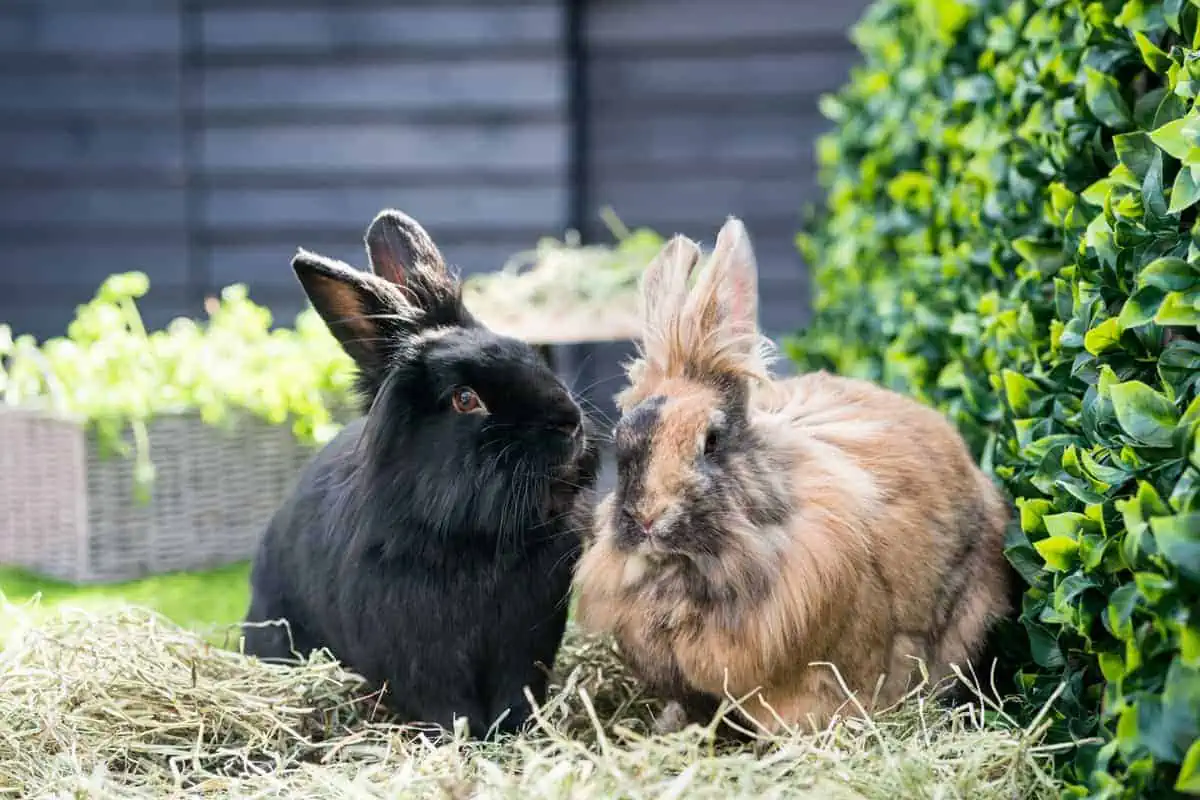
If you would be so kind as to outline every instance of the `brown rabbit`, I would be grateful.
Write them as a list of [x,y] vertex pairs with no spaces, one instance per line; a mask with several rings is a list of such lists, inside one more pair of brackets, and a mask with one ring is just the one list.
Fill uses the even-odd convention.
[[723,697],[748,698],[741,709],[762,730],[828,722],[848,700],[829,661],[866,710],[888,706],[917,684],[922,661],[935,681],[978,656],[990,625],[1009,611],[1010,573],[1001,550],[1010,509],[990,480],[977,468],[957,431],[937,411],[870,383],[819,372],[784,380],[770,376],[770,343],[758,333],[756,260],[742,222],[731,217],[720,231],[713,252],[690,286],[701,253],[693,241],[675,236],[648,267],[642,282],[644,332],[637,359],[627,368],[631,385],[616,398],[622,416],[613,434],[618,470],[616,489],[599,505],[597,526],[576,573],[579,623],[586,629],[614,634],[625,657],[653,692],[678,704],[670,710],[703,722]]

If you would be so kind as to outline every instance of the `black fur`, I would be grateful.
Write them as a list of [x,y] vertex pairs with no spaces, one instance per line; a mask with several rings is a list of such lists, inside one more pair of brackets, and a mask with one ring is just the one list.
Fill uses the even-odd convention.
[[[506,712],[496,731],[516,731],[529,717],[525,686],[539,702],[565,627],[570,582],[598,466],[598,455],[577,402],[528,345],[493,333],[469,317],[433,243],[415,222],[395,212],[382,213],[367,234],[374,275],[302,251],[292,263],[318,312],[360,367],[365,416],[349,425],[313,459],[267,529],[253,568],[249,624],[286,618],[291,631],[278,626],[246,625],[245,652],[280,661],[324,647],[375,685],[388,685],[384,701],[405,720],[451,727],[454,716],[466,716],[471,734],[480,737]],[[458,413],[452,405],[454,388],[471,386],[489,413]]]

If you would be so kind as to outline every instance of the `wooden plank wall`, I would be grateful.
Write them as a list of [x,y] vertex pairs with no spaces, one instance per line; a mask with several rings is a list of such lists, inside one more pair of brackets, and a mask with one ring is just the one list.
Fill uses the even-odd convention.
[[524,0],[519,4],[489,0],[456,0],[452,3],[234,0],[207,0],[200,5],[204,81],[197,92],[202,111],[196,146],[204,184],[199,211],[199,266],[214,285],[250,279],[256,295],[280,308],[299,299],[287,262],[297,244],[361,264],[363,228],[377,210],[388,205],[407,210],[428,227],[449,258],[467,272],[498,268],[513,251],[531,246],[540,235],[560,232],[564,225],[567,152],[562,10],[556,0]]
[[6,0],[0,7],[0,276],[0,319],[40,336],[60,332],[78,303],[88,298],[108,273],[141,268],[154,278],[154,299],[146,308],[155,323],[186,310],[192,295],[189,287],[185,140],[181,102],[183,49],[178,0],[103,2]]
[[290,319],[304,303],[287,263],[298,245],[362,264],[361,232],[380,207],[399,206],[423,221],[463,273],[498,268],[507,256],[566,226],[567,133],[562,8],[556,0],[457,0],[440,4],[360,0],[5,0],[0,18],[0,242],[6,257],[0,272],[0,318],[40,335],[56,333],[108,273],[137,267],[151,275],[152,292],[143,305],[154,325],[182,312],[198,313],[204,295],[234,281],[247,282],[255,299],[269,304],[282,322]]
[[[666,235],[680,231],[710,246],[720,225],[730,213],[743,217],[759,253],[763,326],[776,335],[796,329],[806,318],[808,301],[807,280],[794,244],[802,203],[818,198],[813,159],[814,140],[827,126],[817,111],[818,96],[843,84],[856,57],[846,32],[866,6],[865,0],[832,3],[816,0],[596,0],[587,4],[584,28],[588,63],[588,203],[593,212],[608,204],[627,225],[649,225]],[[596,223],[591,232],[604,233]]]

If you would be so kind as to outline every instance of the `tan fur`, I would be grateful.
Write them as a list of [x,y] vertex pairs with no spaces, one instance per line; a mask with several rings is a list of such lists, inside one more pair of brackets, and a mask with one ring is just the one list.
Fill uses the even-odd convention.
[[[626,412],[651,395],[666,395],[645,478],[642,512],[667,513],[695,472],[693,453],[722,397],[721,380],[745,387],[750,427],[761,446],[752,458],[730,464],[729,472],[751,504],[781,487],[792,500],[786,524],[758,529],[736,515],[722,521],[726,546],[719,563],[704,566],[708,586],[728,588],[730,600],[712,609],[680,589],[680,563],[647,546],[625,553],[615,543],[613,497],[599,506],[596,534],[581,559],[576,579],[579,621],[587,628],[614,634],[633,666],[653,686],[665,692],[696,690],[720,697],[759,693],[742,709],[766,730],[807,723],[823,725],[839,710],[854,710],[830,668],[812,662],[833,662],[861,705],[869,710],[894,703],[920,679],[916,658],[924,661],[934,681],[977,656],[989,624],[1007,611],[1007,572],[1001,549],[1009,508],[991,482],[976,466],[958,432],[938,412],[867,382],[818,372],[787,380],[770,380],[754,320],[754,259],[743,228],[733,219],[724,229],[692,292],[684,297],[670,265],[691,272],[690,247],[678,242],[649,269],[646,283],[649,330],[639,360],[630,366],[631,386],[617,398]],[[664,287],[673,287],[673,314],[655,306]],[[769,576],[762,591],[755,579]]]

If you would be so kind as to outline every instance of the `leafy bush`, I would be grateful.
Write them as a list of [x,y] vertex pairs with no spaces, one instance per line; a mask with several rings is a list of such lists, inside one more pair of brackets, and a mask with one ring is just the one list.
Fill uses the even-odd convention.
[[1007,553],[1028,584],[1021,612],[1028,655],[1016,678],[1034,703],[1062,680],[1066,688],[1056,706],[1059,735],[1099,738],[1063,766],[1077,796],[1154,797],[1177,791],[1200,795],[1200,337],[1200,107],[1200,31],[1195,0],[1083,2],[1079,0],[877,0],[853,34],[866,62],[822,109],[837,125],[818,147],[827,198],[798,241],[817,283],[814,322],[788,346],[800,364],[868,377],[937,405],[959,424],[982,461],[1008,488],[1020,510]]
[[8,327],[0,325],[0,401],[6,404],[41,407],[81,419],[96,433],[103,452],[124,451],[122,432],[132,426],[138,462],[134,473],[143,492],[153,479],[153,465],[147,461],[145,422],[159,414],[197,412],[209,425],[225,424],[236,410],[253,414],[273,424],[289,423],[301,441],[324,442],[338,430],[337,413],[349,404],[353,377],[351,363],[311,308],[298,315],[294,328],[271,328],[271,312],[249,300],[245,285],[230,286],[208,305],[209,317],[204,323],[180,317],[162,331],[146,331],[135,302],[150,288],[145,274],[133,272],[111,276],[89,303],[80,306],[66,336],[50,339],[39,346],[29,335],[13,340]]

